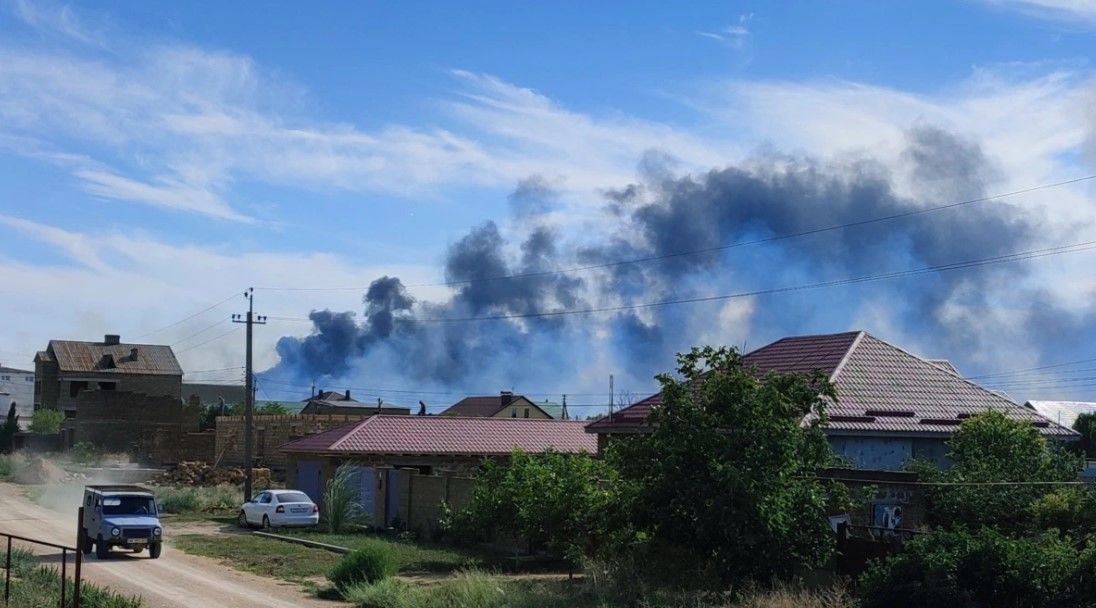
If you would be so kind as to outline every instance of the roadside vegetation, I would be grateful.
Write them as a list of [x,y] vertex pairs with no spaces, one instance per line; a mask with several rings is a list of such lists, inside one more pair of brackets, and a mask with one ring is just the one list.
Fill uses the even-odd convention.
[[227,517],[234,517],[242,501],[242,489],[229,485],[207,487],[179,486],[151,486],[161,512],[176,515],[203,515]]
[[[10,599],[8,606],[15,608],[41,608],[60,605],[61,577],[57,570],[52,567],[40,566],[36,557],[30,552],[24,549],[12,549],[12,558]],[[84,581],[81,586],[81,605],[86,608],[139,608],[143,605],[140,599],[114,593],[109,590]],[[73,584],[71,579],[66,579],[66,598],[70,603],[73,593]],[[6,553],[0,553],[0,570],[5,565],[7,557]]]

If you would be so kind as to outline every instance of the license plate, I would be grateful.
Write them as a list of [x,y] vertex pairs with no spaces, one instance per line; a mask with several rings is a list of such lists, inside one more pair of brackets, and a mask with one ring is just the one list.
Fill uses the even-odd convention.
[[127,539],[127,541],[126,541],[128,545],[142,545],[147,543],[147,539],[139,539],[133,538],[135,539]]
[[297,513],[306,513],[310,512],[309,509],[305,508],[295,508],[290,510],[292,511],[290,512]]

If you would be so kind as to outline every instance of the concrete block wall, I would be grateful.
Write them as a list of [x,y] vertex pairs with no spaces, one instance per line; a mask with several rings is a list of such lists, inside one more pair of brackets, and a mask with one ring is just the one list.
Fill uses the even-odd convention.
[[[286,470],[287,458],[278,448],[291,441],[359,421],[367,416],[365,415],[281,415],[253,416],[253,454],[257,462],[264,466],[281,471]],[[244,416],[219,416],[216,421],[214,462],[219,460],[221,465],[244,466]]]
[[90,391],[82,394],[76,402],[77,416],[64,421],[62,427],[71,439],[72,444],[86,442],[105,452],[130,453],[140,460],[155,464],[177,461],[176,451],[185,444],[188,433],[197,432],[200,408],[193,404],[183,404],[176,398],[168,396],[155,396],[124,391]]

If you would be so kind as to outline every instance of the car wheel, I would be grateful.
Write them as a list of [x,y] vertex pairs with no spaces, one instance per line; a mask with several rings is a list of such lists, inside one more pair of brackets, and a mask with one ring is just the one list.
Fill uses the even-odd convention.
[[269,519],[268,516],[264,515],[263,517],[262,524],[262,528],[265,530],[269,531],[272,527]]
[[239,527],[246,529],[251,527],[247,520],[245,512],[241,510],[238,516],[238,523]]
[[98,536],[95,546],[96,557],[99,559],[108,559],[110,551],[110,546],[103,540],[102,536]]
[[149,551],[150,559],[156,559],[160,557],[162,550],[162,542],[157,542],[149,545]]

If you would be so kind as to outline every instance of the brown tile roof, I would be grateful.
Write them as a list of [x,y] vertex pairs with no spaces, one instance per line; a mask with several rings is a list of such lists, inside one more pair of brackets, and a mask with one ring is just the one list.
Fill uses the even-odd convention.
[[[182,370],[170,346],[139,344],[109,344],[98,342],[51,340],[47,349],[48,355],[55,359],[61,372],[160,375],[182,375]],[[137,350],[136,360],[131,355],[133,349]],[[109,355],[113,364],[107,362],[104,355]]]
[[527,405],[536,405],[532,401],[521,395],[513,395],[508,405],[503,404],[501,395],[493,395],[491,396],[474,396],[466,397],[438,414],[444,416],[479,417],[489,417],[493,416],[505,407],[520,401]]
[[[892,433],[926,435],[950,435],[963,419],[988,410],[1001,411],[1011,418],[1033,423],[1047,436],[1074,437],[1076,433],[959,376],[948,366],[922,359],[864,332],[785,338],[747,354],[743,360],[761,372],[807,373],[817,371],[827,374],[837,388],[838,400],[828,406],[827,432],[831,434],[861,434]],[[661,402],[661,395],[653,395],[616,413],[611,419],[602,419],[588,425],[588,431],[594,433],[631,432],[643,431],[650,409]]]
[[291,442],[281,447],[281,451],[291,453],[346,455],[429,455],[474,457],[508,455],[517,447],[528,453],[541,453],[551,450],[564,453],[596,453],[596,437],[585,432],[585,422],[556,421],[547,419],[501,418],[469,418],[450,416],[395,416],[377,415],[364,420]]

